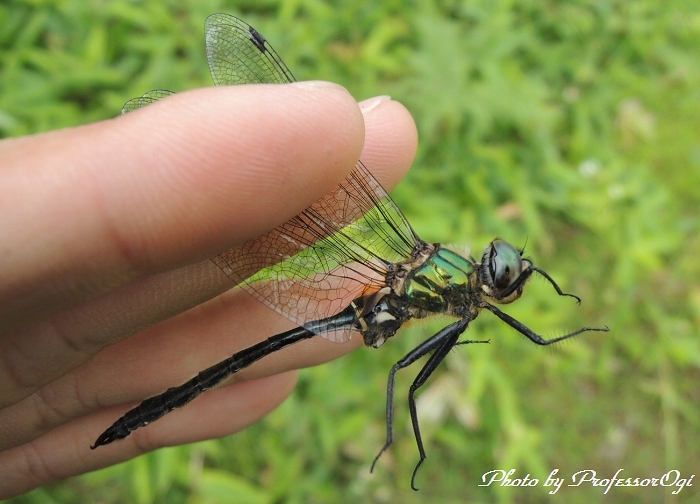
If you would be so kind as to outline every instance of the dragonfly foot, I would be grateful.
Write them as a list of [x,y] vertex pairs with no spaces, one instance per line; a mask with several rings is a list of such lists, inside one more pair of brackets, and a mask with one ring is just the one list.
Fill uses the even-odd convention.
[[375,458],[371,465],[370,472],[372,474],[376,464],[381,456],[389,447],[391,443],[386,443]]
[[414,491],[418,491],[419,490],[415,485],[415,480],[417,473],[419,469],[422,465],[425,460],[426,457],[422,457],[416,466],[413,472],[411,480],[411,487]]

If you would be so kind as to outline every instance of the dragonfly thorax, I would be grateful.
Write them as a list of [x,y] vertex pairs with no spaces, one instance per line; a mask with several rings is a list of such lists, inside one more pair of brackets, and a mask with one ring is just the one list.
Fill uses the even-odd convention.
[[478,283],[478,274],[477,265],[474,260],[463,256],[438,244],[435,248],[433,253],[423,264],[411,271],[404,285],[403,294],[411,307],[411,311],[414,317],[420,318],[435,314],[443,314],[461,317],[471,314],[472,318],[477,314],[470,311],[478,310],[475,298],[481,295],[476,288]]
[[393,335],[410,318],[422,318],[438,314],[474,318],[480,309],[481,293],[478,289],[478,271],[476,262],[438,244],[418,242],[410,260],[392,265],[386,280],[387,286],[373,293],[358,298],[351,303],[356,313],[355,327],[363,336],[365,345],[377,348]]
[[511,303],[521,297],[525,282],[535,269],[530,260],[522,258],[522,252],[503,240],[496,239],[487,246],[481,262],[438,244],[431,245],[423,242],[417,246],[411,259],[405,262],[394,264],[387,278],[385,287],[373,293],[356,299],[352,305],[356,313],[356,329],[362,334],[366,345],[377,348],[393,335],[410,318],[422,318],[437,314],[474,319],[485,305],[485,297],[499,304]]

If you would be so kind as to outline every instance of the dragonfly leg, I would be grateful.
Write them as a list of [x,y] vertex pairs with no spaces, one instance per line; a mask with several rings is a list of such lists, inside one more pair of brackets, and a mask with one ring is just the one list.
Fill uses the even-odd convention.
[[602,328],[592,327],[584,327],[570,333],[548,340],[539,335],[517,320],[489,303],[483,303],[482,307],[490,311],[500,319],[538,345],[548,345],[568,339],[582,333],[595,331],[604,332],[611,330],[606,326]]
[[415,478],[419,469],[422,465],[427,456],[423,444],[418,421],[415,394],[418,389],[424,385],[427,380],[437,368],[447,355],[455,346],[474,343],[490,343],[486,340],[472,340],[456,341],[459,336],[464,329],[460,331],[456,331],[435,351],[416,377],[409,390],[408,400],[410,415],[416,441],[420,455],[420,459],[413,472],[411,480],[411,486],[414,491],[419,490],[415,485]]
[[550,275],[544,270],[534,266],[529,267],[533,271],[537,272],[548,280],[555,290],[561,296],[571,297],[575,299],[580,306],[581,303],[581,298],[575,294],[567,293],[563,292],[562,290]]
[[[387,430],[387,437],[384,445],[374,460],[371,466],[370,472],[373,472],[375,466],[379,458],[389,447],[393,442],[393,409],[394,397],[395,375],[399,370],[409,366],[417,360],[429,353],[435,351],[444,347],[448,347],[447,351],[453,347],[460,335],[466,328],[470,322],[470,318],[465,318],[448,326],[412,350],[394,365],[390,371],[387,386],[386,420]],[[422,443],[418,436],[419,449],[424,459],[424,451],[422,448]],[[430,358],[429,363],[435,360],[435,354]],[[435,368],[444,357],[444,356],[436,362]],[[409,401],[413,398],[411,394]]]
[[461,333],[464,329],[461,331],[453,330],[442,344],[431,356],[417,375],[409,390],[408,397],[408,402],[412,426],[420,457],[419,461],[414,469],[411,479],[411,488],[415,491],[419,490],[415,485],[415,478],[419,469],[426,459],[426,455],[420,431],[415,400],[415,394],[418,389],[422,387],[435,370],[445,358],[449,352],[455,345]]

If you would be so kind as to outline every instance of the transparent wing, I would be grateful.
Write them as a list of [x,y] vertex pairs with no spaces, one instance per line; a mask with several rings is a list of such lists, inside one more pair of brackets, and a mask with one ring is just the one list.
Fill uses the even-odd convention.
[[174,92],[166,90],[154,90],[146,93],[140,97],[132,99],[126,102],[122,109],[122,115],[132,111],[150,104],[162,98],[175,94]]
[[[393,264],[410,258],[418,239],[395,204],[362,164],[358,163],[350,175],[335,188],[296,217],[260,237],[233,248],[212,259],[234,282],[239,283],[255,297],[281,314],[301,325],[339,312],[358,296],[379,290],[386,285],[386,275]],[[322,335],[332,341],[344,341],[349,335],[346,330]]]
[[[393,264],[410,258],[419,239],[394,202],[362,163],[358,162],[352,172],[334,189],[294,218],[257,238],[223,252],[212,259],[226,275],[266,305],[303,327],[308,322],[333,315],[343,309],[356,297],[385,287],[386,275]],[[242,20],[228,14],[214,14],[207,19],[205,25],[207,58],[216,85],[256,83],[288,83],[296,80],[280,57],[262,35]],[[138,108],[172,93],[158,90],[126,103],[124,112]],[[330,341],[343,342],[350,336],[350,329],[321,334]]]
[[207,57],[212,77],[216,85],[229,85],[259,83],[288,83],[296,80],[286,65],[265,38],[251,26],[236,17],[226,14],[212,14],[205,22],[205,40]]

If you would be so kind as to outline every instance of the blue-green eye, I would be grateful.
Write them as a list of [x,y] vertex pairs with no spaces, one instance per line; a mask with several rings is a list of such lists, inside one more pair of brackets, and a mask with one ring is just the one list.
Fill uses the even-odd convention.
[[522,271],[522,261],[520,253],[517,249],[510,244],[502,240],[496,240],[491,244],[492,251],[490,263],[490,274],[494,287],[500,290],[506,289],[518,278]]

